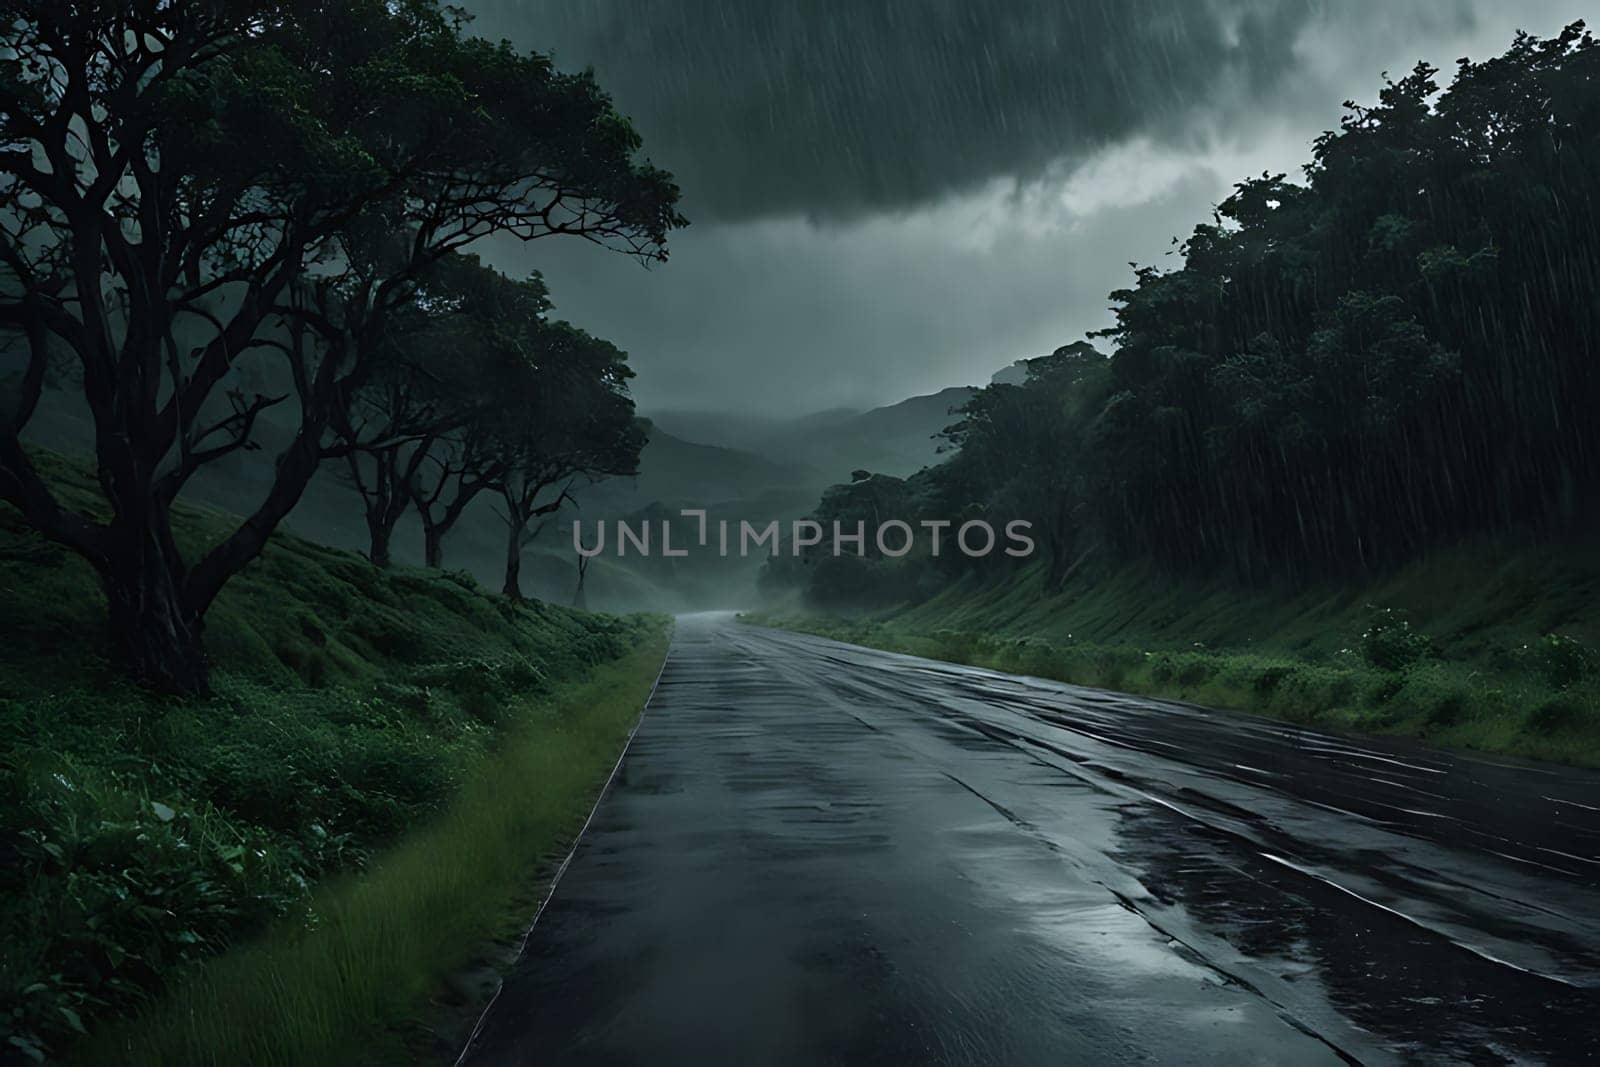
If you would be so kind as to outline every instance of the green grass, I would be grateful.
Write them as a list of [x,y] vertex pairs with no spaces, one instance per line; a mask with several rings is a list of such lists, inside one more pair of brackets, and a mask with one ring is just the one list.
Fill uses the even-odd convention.
[[[98,584],[83,561],[29,533],[12,510],[0,505],[0,947],[0,1058],[56,1055],[126,1012],[146,1009],[204,961],[230,958],[262,936],[281,944],[285,931],[353,923],[363,896],[319,897],[326,886],[382,868],[421,830],[455,814],[515,750],[528,768],[542,767],[534,750],[547,743],[559,767],[527,795],[543,797],[527,819],[555,821],[558,801],[579,806],[593,794],[595,766],[614,757],[623,733],[604,685],[642,672],[637,655],[660,657],[665,619],[587,614],[536,602],[513,604],[458,575],[375,568],[357,556],[277,534],[262,557],[226,587],[206,621],[214,693],[198,700],[162,697],[128,684],[112,661]],[[69,503],[92,508],[96,491],[78,464],[42,455],[45,472]],[[216,512],[184,508],[176,516],[180,537],[192,550],[221,536],[232,520]],[[442,949],[419,972],[391,971],[381,983],[411,992],[435,970]],[[560,834],[530,832],[513,857],[530,862]],[[331,1026],[310,1012],[280,1020],[282,1030]],[[574,684],[600,684],[592,704],[574,705]],[[434,923],[449,938],[468,929]],[[474,931],[472,908],[456,908]]]
[[[284,924],[259,942],[209,962],[148,1015],[98,1035],[77,1049],[79,1063],[293,1065],[403,1062],[411,1058],[403,1025],[437,981],[468,962],[477,945],[506,931],[509,904],[522,899],[537,880],[540,861],[571,839],[611,768],[662,662],[667,636],[664,629],[633,654],[558,694],[544,720],[526,723],[470,782],[442,818],[387,853],[368,874],[342,880],[316,896],[307,923]],[[510,921],[525,924],[532,911],[523,911]]]
[[[381,571],[357,555],[278,533],[262,555],[227,585],[206,617],[206,645],[224,688],[235,678],[274,686],[325,689],[372,683],[419,664],[546,656],[572,643],[571,662],[585,660],[590,630],[603,635],[608,625],[593,616],[535,602],[518,607],[484,590],[465,572],[434,572],[401,567]],[[104,601],[92,572],[78,558],[29,532],[10,508],[0,504],[0,673],[8,696],[49,696],[74,678],[111,691],[124,687],[104,633]],[[226,534],[238,520],[218,511],[180,506],[175,511],[177,534],[191,558]],[[41,465],[68,505],[93,511],[98,496],[80,466],[46,455]]]
[[1158,643],[1171,647],[1247,648],[1265,643],[1310,659],[1326,658],[1349,646],[1365,627],[1370,605],[1403,609],[1418,629],[1434,635],[1447,657],[1465,660],[1486,656],[1551,632],[1567,633],[1590,647],[1600,647],[1600,550],[1579,546],[1512,549],[1490,544],[1443,549],[1377,580],[1358,584],[1317,584],[1305,587],[1244,587],[1225,579],[1174,578],[1148,566],[1130,565],[1102,574],[1087,568],[1058,592],[1045,593],[1034,570],[1001,583],[959,582],[921,605],[889,613],[901,625],[926,631],[943,626],[1040,636],[1057,642],[1084,641],[1101,644]]
[[1101,576],[1081,576],[1059,593],[1046,594],[1033,570],[996,584],[960,583],[924,604],[852,618],[789,611],[753,620],[890,650],[1105,688],[1195,701],[1339,730],[1418,737],[1435,744],[1600,767],[1600,657],[1592,651],[1600,638],[1600,561],[1591,550],[1502,551],[1464,548],[1432,556],[1368,586],[1252,590],[1223,581],[1177,581],[1134,567]]

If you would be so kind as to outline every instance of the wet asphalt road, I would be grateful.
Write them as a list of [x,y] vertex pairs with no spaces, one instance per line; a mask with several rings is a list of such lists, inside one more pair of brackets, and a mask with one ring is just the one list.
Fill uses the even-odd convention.
[[1258,719],[906,657],[739,624],[724,615],[683,617],[654,697],[618,775],[464,1059],[467,1064],[903,1064],[1581,1062],[1600,1058],[1600,774],[1463,757],[1404,744],[1347,740]]

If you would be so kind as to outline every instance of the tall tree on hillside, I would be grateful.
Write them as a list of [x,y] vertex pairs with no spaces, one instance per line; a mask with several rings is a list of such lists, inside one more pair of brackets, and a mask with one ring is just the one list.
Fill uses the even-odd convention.
[[[420,274],[436,259],[484,236],[572,234],[660,259],[667,232],[682,222],[669,176],[635,160],[639,139],[588,75],[562,75],[543,57],[466,37],[456,15],[433,0],[84,0],[0,0],[0,326],[25,343],[16,392],[0,417],[0,496],[47,537],[84,556],[101,576],[117,646],[136,677],[167,690],[193,692],[207,685],[201,621],[223,584],[256,556],[330,450],[330,430],[374,364],[388,315],[409,302]],[[272,487],[241,525],[194,561],[183,556],[171,528],[171,502],[202,466],[248,445],[263,410],[297,409],[295,436],[277,460]],[[72,367],[93,420],[98,477],[109,517],[64,508],[19,440],[56,359]],[[283,390],[254,392],[242,386],[249,365],[276,360]]]
[[522,396],[523,402],[501,439],[504,470],[496,485],[506,529],[504,595],[521,600],[521,567],[524,548],[539,531],[531,525],[571,501],[581,484],[601,477],[634,475],[646,437],[625,386],[632,373],[619,349],[578,329],[557,321],[548,326]]
[[468,262],[455,277],[449,342],[472,366],[471,372],[453,376],[448,383],[455,415],[451,427],[431,441],[426,453],[407,475],[403,487],[423,524],[425,565],[436,568],[443,565],[444,540],[474,500],[501,484],[511,459],[505,441],[527,415],[520,406],[530,391],[530,377],[543,358],[550,329],[545,320],[552,303],[539,275],[515,282],[492,270]]
[[439,372],[440,357],[452,340],[447,311],[430,313],[419,290],[417,305],[392,315],[374,365],[354,392],[351,403],[336,413],[331,430],[337,448],[345,453],[346,479],[360,497],[368,533],[368,559],[379,568],[391,564],[393,532],[411,503],[409,486],[441,438],[457,429],[465,414],[452,387],[457,373],[471,375],[469,368],[443,378]]
[[440,566],[442,539],[477,493],[491,487],[503,464],[486,436],[505,418],[519,376],[528,366],[550,302],[540,276],[516,282],[479,263],[476,257],[457,254],[442,259],[424,274],[408,305],[389,315],[373,367],[334,427],[335,445],[347,448],[347,478],[361,498],[369,535],[369,558],[380,567],[390,564],[393,529],[409,508],[416,506],[424,521],[428,566]]
[[1095,520],[1118,551],[1197,571],[1225,568],[1251,581],[1373,571],[1454,539],[1519,529],[1548,534],[1592,526],[1600,493],[1600,432],[1592,415],[1600,396],[1600,204],[1592,193],[1600,164],[1600,42],[1577,23],[1549,40],[1519,33],[1505,53],[1480,62],[1462,60],[1446,89],[1427,63],[1384,85],[1374,106],[1351,105],[1340,128],[1319,138],[1299,183],[1271,174],[1244,181],[1184,243],[1181,268],[1138,271],[1135,285],[1120,292],[1106,400],[1081,427]]

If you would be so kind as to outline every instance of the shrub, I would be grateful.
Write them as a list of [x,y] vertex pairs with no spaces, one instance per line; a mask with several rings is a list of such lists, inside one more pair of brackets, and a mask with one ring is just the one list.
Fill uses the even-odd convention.
[[1215,665],[1204,656],[1192,654],[1185,657],[1183,662],[1177,673],[1176,678],[1180,685],[1193,686],[1202,684],[1212,678],[1215,672]]
[[1547,634],[1530,645],[1522,646],[1523,658],[1534,671],[1553,688],[1566,689],[1576,684],[1594,671],[1594,655],[1583,644],[1570,637],[1557,634]]
[[424,667],[414,673],[410,684],[420,687],[445,690],[455,695],[463,709],[487,724],[498,722],[512,697],[537,693],[546,683],[545,669],[529,657],[512,653],[501,657],[472,657]]
[[1338,708],[1350,706],[1357,699],[1358,691],[1356,679],[1348,674],[1340,674],[1331,681],[1329,685],[1328,696],[1330,707]]
[[1556,733],[1581,727],[1593,712],[1580,701],[1563,695],[1546,701],[1529,714],[1526,724],[1530,731],[1540,734]]
[[1262,669],[1256,676],[1253,683],[1253,689],[1260,694],[1269,694],[1276,690],[1283,681],[1291,675],[1293,668],[1283,665],[1274,665]]
[[1129,674],[1142,660],[1142,654],[1137,650],[1118,647],[1104,647],[1094,651],[1093,658],[1094,684],[1109,689],[1118,689],[1124,686]]
[[441,571],[439,577],[467,591],[476,593],[481,591],[481,587],[476,578],[470,571],[458,569]]
[[1025,637],[1017,641],[1011,654],[1011,661],[1017,672],[1039,676],[1043,676],[1053,670],[1061,652],[1048,642],[1034,637]]
[[141,996],[173,968],[216,950],[292,907],[305,896],[304,859],[297,850],[205,804],[193,804],[174,794],[156,801],[128,785],[60,756],[6,768],[4,804],[12,861],[0,869],[0,891],[8,900],[0,925],[9,952],[0,970],[0,1002],[10,1011],[3,1021],[13,1049],[32,1057],[82,1031],[82,1017],[107,1005]]
[[1457,691],[1442,696],[1427,713],[1427,722],[1432,725],[1449,726],[1458,724],[1468,716],[1468,706],[1465,696]]
[[1361,636],[1359,646],[1363,661],[1378,669],[1388,671],[1403,671],[1431,653],[1433,649],[1432,639],[1426,635],[1413,631],[1408,620],[1392,608],[1374,609],[1375,617]]
[[1403,679],[1394,675],[1377,678],[1370,691],[1369,703],[1376,705],[1382,705],[1387,703],[1399,693],[1405,684]]

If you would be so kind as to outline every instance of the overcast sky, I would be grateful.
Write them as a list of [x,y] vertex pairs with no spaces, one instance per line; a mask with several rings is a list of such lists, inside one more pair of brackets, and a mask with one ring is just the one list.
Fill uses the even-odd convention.
[[1546,37],[1582,14],[1579,0],[1515,4],[1494,0],[495,0],[465,0],[479,33],[551,53],[565,69],[590,67],[643,134],[647,156],[677,175],[691,226],[672,237],[670,262],[651,268],[564,238],[485,251],[505,271],[544,270],[560,314],[629,350],[640,409],[791,413],[882,404],[956,384],[980,384],[1012,360],[1047,352],[1109,322],[1107,293],[1130,282],[1130,263],[1167,264],[1172,240],[1206,218],[1234,181],[1269,169],[1297,175],[1318,132],[1337,126],[1343,100],[1372,101],[1384,70],[1399,75],[1423,58],[1450,74],[1457,58],[1502,52],[1518,27]]

